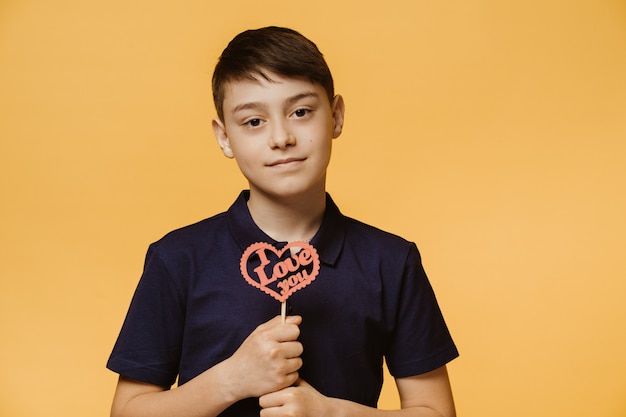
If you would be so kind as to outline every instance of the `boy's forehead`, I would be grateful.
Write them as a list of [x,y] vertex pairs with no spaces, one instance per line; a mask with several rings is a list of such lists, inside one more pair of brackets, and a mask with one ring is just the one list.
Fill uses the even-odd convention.
[[253,78],[233,78],[225,82],[223,91],[224,95],[223,100],[225,108],[237,106],[241,102],[249,101],[260,102],[283,98],[287,98],[307,92],[317,95],[324,91],[321,86],[306,78],[298,77],[289,77],[271,73],[264,73],[266,77],[260,74],[255,74]]
[[244,87],[248,87],[252,85],[260,86],[268,88],[275,84],[294,83],[303,83],[313,84],[307,77],[290,77],[266,70],[256,72],[247,74],[247,76],[239,77],[232,77],[226,80],[224,84],[224,92],[243,86]]

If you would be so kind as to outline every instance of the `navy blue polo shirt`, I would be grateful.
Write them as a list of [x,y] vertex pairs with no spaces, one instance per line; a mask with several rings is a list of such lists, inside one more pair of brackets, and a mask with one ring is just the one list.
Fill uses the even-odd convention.
[[[324,395],[354,401],[375,408],[382,384],[382,362],[385,357],[390,371],[395,377],[413,376],[436,369],[459,355],[444,321],[431,286],[422,267],[419,253],[414,243],[342,215],[328,195],[322,226],[310,242],[318,251],[321,267],[314,282],[289,297],[290,313],[303,316],[300,339],[304,347],[300,376]],[[247,208],[248,191],[244,191],[226,212],[170,233],[149,247],[142,275],[117,341],[107,364],[108,368],[126,377],[169,388],[176,380],[181,385],[232,355],[250,333],[259,325],[280,313],[280,303],[244,280],[239,265],[242,254],[254,242],[266,242],[281,246],[256,226]],[[224,412],[222,416],[259,416],[258,399],[248,399],[236,404]]]

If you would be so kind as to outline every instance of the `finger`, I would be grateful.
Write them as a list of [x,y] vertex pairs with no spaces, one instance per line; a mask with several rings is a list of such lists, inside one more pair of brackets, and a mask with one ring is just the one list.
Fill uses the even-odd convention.
[[[281,374],[288,375],[296,373],[301,368],[303,363],[301,358],[297,357],[299,358],[286,359],[281,369],[282,370]],[[292,383],[296,382],[296,379],[290,382]]]
[[296,342],[300,334],[300,330],[297,326],[291,325],[286,325],[273,329],[273,333],[271,337],[275,340],[280,343],[289,342]]
[[272,318],[264,323],[263,323],[258,327],[272,327],[283,324],[290,324],[299,326],[302,322],[302,317],[298,315],[293,315],[285,317],[285,322],[283,323],[281,315],[277,315]]
[[297,381],[298,372],[301,368],[303,363],[300,358],[295,358],[291,359],[286,359],[270,367],[267,371],[269,374],[266,376],[274,378],[277,384],[286,386],[291,385]]
[[251,335],[259,336],[265,339],[281,342],[292,341],[296,340],[300,334],[300,330],[297,324],[299,320],[294,320],[294,323],[282,323],[279,316],[278,316],[260,325],[253,331]]
[[276,408],[285,406],[285,405],[294,400],[294,396],[295,392],[293,386],[289,386],[282,389],[263,395],[259,397],[259,405],[264,409]]
[[274,317],[258,326],[259,329],[270,328],[272,328],[282,324],[282,320],[280,316],[274,316]]
[[303,346],[300,342],[295,341],[291,342],[283,342],[281,345],[282,350],[285,358],[293,358],[300,357],[303,352]]
[[280,383],[276,385],[274,390],[271,391],[273,391],[280,392],[275,390],[282,390],[293,386],[293,385],[297,380],[299,376],[298,370],[285,375],[281,379]]
[[278,407],[282,406],[285,403],[282,399],[282,395],[281,391],[276,391],[259,397],[259,403],[260,407],[264,409]]
[[310,387],[311,387],[304,379],[300,378],[298,378],[296,382],[295,381],[294,386],[299,387],[305,388]]

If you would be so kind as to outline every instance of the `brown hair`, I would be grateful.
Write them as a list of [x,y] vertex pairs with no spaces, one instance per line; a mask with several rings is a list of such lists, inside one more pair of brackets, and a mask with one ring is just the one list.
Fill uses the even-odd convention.
[[223,121],[223,105],[225,85],[231,80],[244,79],[257,80],[259,76],[267,80],[272,81],[266,72],[272,72],[286,77],[307,78],[312,82],[321,85],[325,90],[331,103],[334,96],[334,86],[332,76],[322,54],[314,43],[299,33],[291,29],[272,26],[258,29],[245,31],[237,35],[227,46],[222,53],[215,68],[212,81],[213,97],[218,116]]

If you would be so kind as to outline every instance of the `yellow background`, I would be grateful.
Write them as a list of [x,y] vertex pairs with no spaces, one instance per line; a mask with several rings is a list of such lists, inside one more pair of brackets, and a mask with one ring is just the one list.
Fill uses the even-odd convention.
[[[314,40],[325,54],[347,103],[346,128],[335,147],[328,188],[345,213],[416,241],[462,356],[449,366],[460,417],[621,416],[626,415],[626,9],[624,0],[291,1],[1,0],[0,9],[0,416],[107,416],[116,376],[104,368],[140,273],[146,246],[168,231],[226,209],[245,185],[233,162],[220,155],[209,127],[214,115],[209,82],[215,60],[229,39],[243,29],[274,24],[294,27]],[[387,385],[380,405],[389,409],[397,402],[391,383]]]

